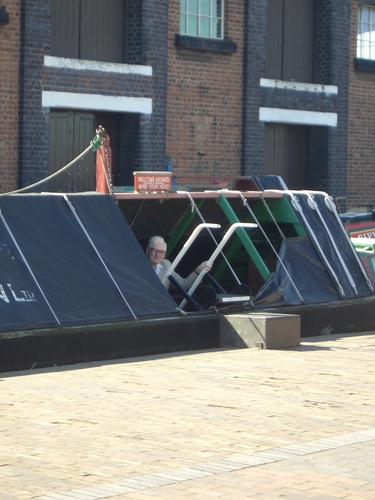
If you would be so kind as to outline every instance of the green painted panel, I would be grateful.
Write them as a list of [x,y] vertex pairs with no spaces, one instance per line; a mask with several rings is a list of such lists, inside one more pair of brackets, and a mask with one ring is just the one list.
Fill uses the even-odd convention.
[[[236,231],[238,237],[256,266],[264,280],[266,281],[270,275],[270,272],[264,262],[244,228],[238,228]],[[228,201],[224,195],[220,195],[219,204],[228,219],[231,223],[241,222],[236,215]]]
[[[251,208],[259,221],[268,222],[273,222],[272,215],[278,224],[287,223],[292,224],[298,236],[302,236],[306,234],[287,198],[283,197],[284,198],[269,199],[265,200],[259,199]],[[269,210],[268,211],[265,204],[267,204]]]

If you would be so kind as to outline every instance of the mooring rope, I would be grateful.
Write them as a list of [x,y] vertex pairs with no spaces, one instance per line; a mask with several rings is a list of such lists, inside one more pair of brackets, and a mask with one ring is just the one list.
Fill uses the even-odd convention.
[[95,151],[99,150],[102,140],[99,129],[96,130],[96,135],[88,147],[69,163],[57,171],[50,175],[28,186],[23,187],[16,190],[4,193],[0,193],[0,196],[3,196],[12,194],[16,194],[24,192],[32,188],[34,188],[54,178],[59,175],[80,160],[89,152],[92,150]]

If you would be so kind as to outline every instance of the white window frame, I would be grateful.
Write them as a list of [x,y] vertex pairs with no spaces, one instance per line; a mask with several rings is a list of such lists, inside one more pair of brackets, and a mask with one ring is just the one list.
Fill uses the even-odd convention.
[[[201,38],[220,39],[224,39],[224,0],[184,0],[180,0],[180,33],[185,35],[201,37]],[[196,33],[189,32],[189,20],[192,20],[196,17],[197,27]],[[208,22],[209,30],[209,34],[202,34],[201,25],[204,20]],[[209,1],[209,14],[207,15],[202,13],[203,2],[205,3]],[[192,8],[193,2],[198,4],[198,13],[192,12]],[[215,25],[217,24],[221,36],[216,36],[215,31]],[[218,4],[220,8],[220,15],[216,15]]]
[[358,19],[357,42],[357,58],[375,60],[375,5],[364,5],[358,9]]

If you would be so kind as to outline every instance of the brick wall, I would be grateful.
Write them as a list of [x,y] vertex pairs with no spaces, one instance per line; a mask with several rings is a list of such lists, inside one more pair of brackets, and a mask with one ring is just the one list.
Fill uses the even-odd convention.
[[0,146],[0,192],[8,192],[17,188],[17,160],[18,126],[18,88],[20,41],[20,0],[9,0],[6,5],[6,10],[9,14],[9,25],[0,25],[0,65],[1,69],[0,88],[0,119],[1,123]]
[[[44,55],[48,54],[50,47],[50,0],[34,0],[21,3],[21,29],[22,33],[21,42],[20,73],[20,110],[19,133],[19,174],[22,186],[27,186],[45,177],[48,172],[49,146],[49,112],[41,107],[43,83],[43,61]],[[47,80],[46,84],[49,90],[51,89],[51,82]]]
[[242,147],[242,173],[246,175],[257,174],[255,175],[263,174],[264,164],[264,151],[265,129],[264,123],[259,121],[259,107],[261,104],[261,97],[260,78],[265,76],[266,62],[266,38],[267,16],[267,2],[263,0],[256,0],[246,3],[245,20],[245,40],[244,63],[244,99],[242,131],[243,140]]
[[143,63],[152,66],[153,70],[153,75],[151,83],[152,86],[150,95],[153,100],[153,108],[152,115],[148,116],[145,115],[141,116],[140,134],[141,132],[140,165],[142,170],[163,170],[165,165],[166,108],[167,76],[167,54],[168,32],[168,0],[159,0],[156,2],[153,0],[143,0],[142,29],[142,47],[144,56]]
[[[372,71],[354,70],[354,60],[356,56],[357,17],[358,5],[363,2],[351,0],[351,7],[350,53],[349,78],[350,83],[349,100],[348,151],[348,159],[346,180],[347,186],[347,208],[363,204],[371,204],[375,202],[375,64]],[[367,0],[366,4],[375,3]]]
[[[316,22],[317,30],[316,39],[314,71],[315,75],[315,82],[326,84],[338,85],[331,73],[331,61],[329,48],[333,42],[331,32],[331,24],[332,20],[331,11],[331,3],[328,1],[319,1],[316,13]],[[310,170],[309,188],[326,191],[329,191],[328,160],[328,151],[330,131],[327,127],[312,127],[310,134],[310,164],[312,168]],[[337,98],[331,98],[332,103],[330,111],[336,112]],[[325,110],[322,106],[320,110]]]
[[328,130],[328,176],[327,190],[329,194],[335,197],[346,197],[347,146],[348,108],[349,68],[349,59],[350,39],[349,35],[350,27],[350,1],[330,0],[331,6],[329,19],[330,25],[330,37],[331,41],[327,53],[330,63],[330,77],[331,83],[338,86],[338,97],[336,107],[336,111],[338,114],[338,122],[337,127]]
[[237,43],[237,50],[233,53],[223,53],[205,50],[183,48],[175,46],[175,34],[179,32],[180,0],[169,0],[168,53],[167,122],[166,154],[171,156],[174,173],[178,175],[212,174],[221,175],[238,175],[240,171],[241,143],[241,117],[243,74],[243,56],[244,2],[236,0],[226,0],[225,5],[225,39]]

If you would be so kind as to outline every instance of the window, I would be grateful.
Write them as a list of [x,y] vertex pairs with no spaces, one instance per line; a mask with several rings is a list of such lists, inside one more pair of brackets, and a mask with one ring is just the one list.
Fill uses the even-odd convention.
[[122,63],[124,62],[125,42],[125,5],[124,0],[87,0],[53,0],[51,4],[51,55],[62,57]]
[[368,59],[375,60],[375,6],[364,6],[358,10],[358,23],[357,46],[357,58],[364,59]]
[[180,34],[210,38],[223,39],[223,0],[180,0]]

